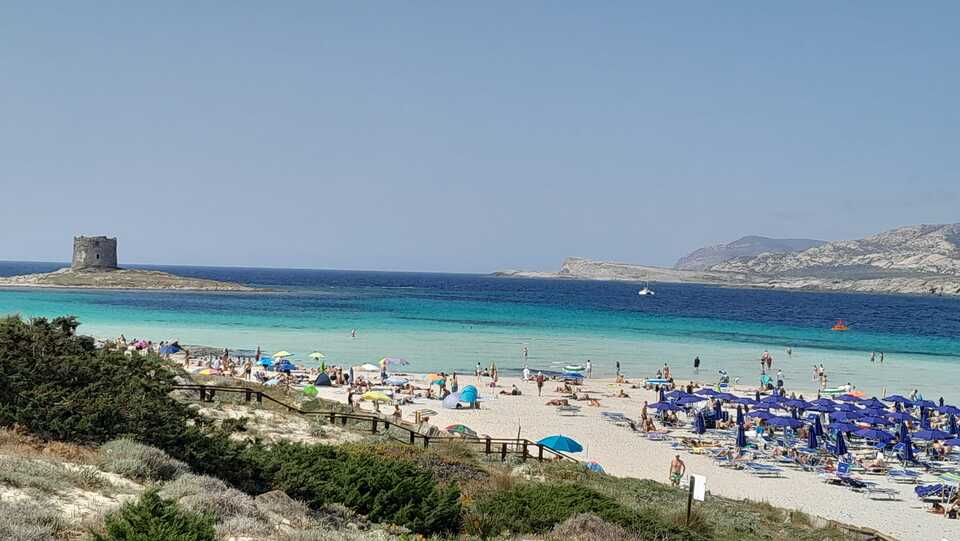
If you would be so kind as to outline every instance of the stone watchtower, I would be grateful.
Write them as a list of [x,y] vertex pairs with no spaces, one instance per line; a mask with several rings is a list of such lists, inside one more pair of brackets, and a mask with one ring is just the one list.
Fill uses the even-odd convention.
[[76,270],[113,270],[118,268],[117,261],[117,239],[103,236],[89,237],[79,236],[74,238],[73,255],[71,269]]

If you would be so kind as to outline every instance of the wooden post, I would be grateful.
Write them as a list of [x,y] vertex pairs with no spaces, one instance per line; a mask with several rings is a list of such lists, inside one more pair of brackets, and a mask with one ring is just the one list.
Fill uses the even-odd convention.
[[491,454],[492,451],[491,446],[491,439],[489,435],[488,434],[485,438],[485,454],[487,455]]
[[541,462],[543,461],[544,457],[543,458],[544,447],[543,445],[538,443],[537,445],[538,449],[538,461]]
[[204,385],[200,385],[199,390],[200,397],[200,401],[201,403],[205,401],[206,397],[206,390]]
[[257,394],[257,401],[258,405],[261,405],[262,403],[263,397],[263,393],[262,391],[258,391]]
[[410,432],[409,430],[409,436],[410,444],[413,445],[415,444],[416,433],[411,430]]
[[686,524],[689,528],[691,512],[694,490],[694,479],[691,475],[689,478],[689,487],[687,507],[686,514]]
[[523,440],[522,445],[522,460],[525,462],[528,456],[528,454],[527,445],[528,445],[526,440]]
[[429,445],[429,436],[423,436],[424,440],[424,448],[427,448]]
[[332,425],[334,424],[336,419],[336,415],[334,412],[330,412],[329,414],[330,424]]
[[244,401],[245,403],[249,403],[251,401],[252,397],[252,391],[248,388],[244,390]]
[[501,448],[501,461],[505,461],[506,460],[507,450],[507,443],[503,442]]
[[378,420],[375,418],[373,418],[372,421],[372,433],[375,434],[377,433],[378,424]]
[[209,389],[209,392],[207,396],[208,402],[213,402],[214,397],[216,389]]

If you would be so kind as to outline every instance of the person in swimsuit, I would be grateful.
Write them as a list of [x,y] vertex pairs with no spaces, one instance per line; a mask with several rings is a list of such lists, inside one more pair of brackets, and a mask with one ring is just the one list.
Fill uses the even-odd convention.
[[686,465],[681,459],[678,453],[671,462],[669,475],[670,481],[672,486],[678,487],[685,472]]

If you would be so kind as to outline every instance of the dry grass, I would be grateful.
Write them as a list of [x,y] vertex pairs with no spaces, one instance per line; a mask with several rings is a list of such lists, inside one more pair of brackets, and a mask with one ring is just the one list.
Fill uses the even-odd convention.
[[106,493],[113,492],[113,484],[94,467],[82,465],[69,465],[38,458],[29,458],[14,456],[0,456],[0,482],[36,494],[51,494],[62,493],[72,488]]
[[0,539],[7,541],[53,541],[65,527],[63,521],[58,512],[40,504],[30,501],[0,501]]
[[591,513],[582,513],[573,515],[563,522],[555,526],[551,532],[543,537],[552,541],[619,541],[635,538],[618,525],[609,523]]
[[97,453],[95,448],[76,444],[44,440],[31,435],[17,428],[10,429],[6,428],[0,428],[0,454],[4,454],[25,457],[43,457],[57,459],[78,464],[94,464]]

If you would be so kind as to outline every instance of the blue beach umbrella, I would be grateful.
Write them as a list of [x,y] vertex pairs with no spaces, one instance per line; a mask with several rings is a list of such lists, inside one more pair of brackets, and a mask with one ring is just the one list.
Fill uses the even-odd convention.
[[831,423],[828,428],[833,431],[845,433],[853,432],[859,429],[859,427],[851,423],[841,422]]
[[950,405],[945,405],[936,409],[943,414],[956,415],[960,414],[960,408]]
[[717,395],[721,393],[718,392],[711,388],[707,388],[700,390],[696,391],[695,395],[696,394],[704,396],[712,397]]
[[834,449],[835,456],[842,456],[846,455],[848,451],[843,433],[838,431],[836,434],[836,445]]
[[697,434],[704,434],[706,431],[704,418],[702,413],[698,412],[695,418],[694,427],[694,432]]
[[754,399],[758,402],[761,400],[760,393],[759,391],[755,391],[755,397]]
[[870,408],[886,409],[887,405],[882,402],[875,397],[870,398],[870,399],[860,402],[860,405]]
[[758,404],[756,400],[746,397],[738,397],[731,400],[731,402],[737,404],[741,405],[754,406]]
[[767,420],[767,424],[774,426],[789,427],[796,428],[804,425],[803,424],[802,421],[788,417],[776,416],[772,416]]
[[755,410],[746,414],[747,417],[757,418],[766,420],[776,416],[766,411],[760,410]]
[[926,430],[921,430],[913,434],[912,437],[917,440],[933,441],[950,439],[950,435],[946,432],[935,429],[930,429]]
[[747,442],[746,438],[745,431],[743,424],[739,424],[737,428],[736,445],[739,449],[747,446]]
[[679,405],[687,405],[700,402],[707,400],[708,398],[691,395],[687,395],[679,398],[675,400],[675,403]]
[[918,420],[910,414],[902,411],[898,411],[887,414],[887,417],[893,420],[898,421],[910,421],[914,422]]
[[718,420],[722,418],[723,416],[722,408],[722,404],[719,400],[715,400],[714,403],[714,412],[715,416]]
[[785,399],[778,395],[771,395],[765,397],[760,400],[761,403],[774,404],[781,404]]
[[913,448],[911,440],[908,436],[902,443],[902,452],[901,457],[904,462],[915,462],[916,460],[914,455]]
[[836,421],[849,420],[856,420],[861,418],[863,416],[857,412],[844,412],[835,412],[828,414],[831,421],[838,420]]
[[816,430],[810,430],[808,436],[807,447],[810,449],[817,449],[818,447],[817,435]]
[[268,367],[268,366],[272,366],[273,362],[271,358],[267,357],[261,357],[259,361],[258,362],[260,365]]
[[960,438],[955,438],[943,441],[944,446],[945,445],[952,446],[960,446]]
[[844,394],[838,396],[834,398],[834,400],[844,402],[858,402],[862,401],[862,399],[853,395],[848,394]]
[[854,435],[867,439],[877,441],[888,442],[892,440],[893,436],[889,433],[881,430],[873,429],[861,429],[853,432]]
[[682,409],[682,407],[673,403],[665,401],[661,401],[648,405],[648,408],[657,410],[666,411],[677,411]]
[[578,372],[566,371],[562,373],[562,379],[569,379],[580,380],[584,379],[584,376]]
[[859,421],[861,422],[868,423],[875,426],[890,426],[895,423],[884,417],[863,416]]
[[813,431],[816,435],[821,436],[825,433],[824,432],[820,417],[819,415],[814,417],[813,427]]
[[949,423],[948,421],[949,428],[949,432],[953,435],[958,434],[958,427],[955,415],[948,415]]
[[859,412],[863,411],[852,403],[840,403],[835,406],[836,411]]
[[920,427],[923,429],[929,429],[930,425],[928,412],[926,407],[920,407]]
[[181,349],[179,345],[175,344],[167,344],[160,348],[159,353],[167,355],[178,353]]
[[736,414],[736,424],[742,426],[744,423],[744,417],[742,407],[738,405],[737,407]]
[[913,405],[914,407],[927,408],[937,408],[938,404],[929,400],[925,400],[921,399],[914,402]]
[[891,395],[881,399],[886,402],[898,403],[910,405],[912,402],[911,400],[901,395]]
[[783,405],[793,408],[801,409],[805,409],[809,408],[811,404],[805,400],[795,399],[787,399],[783,401]]
[[688,396],[694,396],[689,394],[685,392],[680,390],[673,390],[665,394],[666,398],[673,400]]
[[659,387],[659,395],[658,399],[661,403],[666,401],[665,393],[663,387]]
[[898,439],[901,441],[905,441],[909,440],[909,432],[905,423],[901,422],[898,428]]
[[581,452],[583,449],[582,445],[568,437],[560,435],[553,435],[539,440],[537,443],[554,450],[564,452]]

